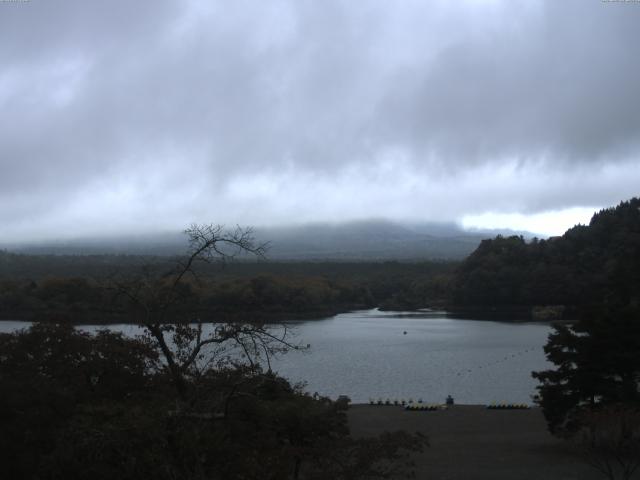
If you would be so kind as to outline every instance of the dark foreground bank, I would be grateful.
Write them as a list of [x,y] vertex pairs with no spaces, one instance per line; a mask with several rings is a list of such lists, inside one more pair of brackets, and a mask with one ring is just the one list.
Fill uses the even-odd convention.
[[397,407],[354,405],[348,410],[349,424],[353,435],[357,437],[377,435],[384,431],[403,430],[410,432],[421,432],[429,437],[430,447],[414,457],[416,478],[421,479],[463,480],[484,479],[498,480],[502,479],[587,480],[604,478],[595,470],[586,464],[580,454],[567,443],[555,438],[548,433],[541,411],[536,408],[528,410],[487,410],[484,406],[458,405],[449,410],[426,412],[413,412]]

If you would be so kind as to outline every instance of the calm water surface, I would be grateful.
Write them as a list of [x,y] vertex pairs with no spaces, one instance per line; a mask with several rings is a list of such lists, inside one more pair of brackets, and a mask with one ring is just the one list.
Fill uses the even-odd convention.
[[[308,351],[292,351],[272,361],[273,369],[294,382],[306,381],[308,391],[334,398],[342,394],[349,395],[354,402],[360,403],[375,399],[422,399],[426,402],[441,402],[450,393],[458,403],[530,402],[537,382],[530,376],[531,371],[549,368],[542,349],[550,330],[547,324],[490,322],[449,318],[442,312],[381,312],[376,309],[337,315],[327,319],[289,323],[293,328],[294,341],[312,346]],[[0,322],[0,330],[8,331],[28,325],[23,322]],[[138,327],[127,325],[115,325],[110,328],[132,334],[140,332]],[[91,331],[100,327],[87,326],[81,328]]]

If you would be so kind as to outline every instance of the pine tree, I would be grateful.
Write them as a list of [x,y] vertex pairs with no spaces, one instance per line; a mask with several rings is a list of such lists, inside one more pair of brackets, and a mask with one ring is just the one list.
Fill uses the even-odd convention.
[[532,373],[540,381],[538,400],[552,433],[571,433],[580,426],[580,419],[585,411],[597,409],[601,406],[615,404],[640,404],[640,325],[638,308],[628,307],[611,310],[607,313],[592,311],[584,316],[582,321],[574,325],[557,325],[544,349],[548,359],[556,365],[556,369]]

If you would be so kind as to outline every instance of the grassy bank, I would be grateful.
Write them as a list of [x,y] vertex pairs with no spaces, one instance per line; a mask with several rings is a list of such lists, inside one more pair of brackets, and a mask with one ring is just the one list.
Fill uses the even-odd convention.
[[430,446],[425,452],[414,457],[416,464],[416,479],[471,480],[475,479],[500,480],[539,480],[590,480],[603,478],[600,474],[584,463],[579,453],[567,443],[548,434],[542,412],[537,408],[526,410],[489,410],[479,405],[456,405],[450,409],[430,412],[411,412],[399,407],[384,407],[365,405],[354,405],[348,410],[349,423],[352,434],[358,437],[377,435],[385,431],[404,430],[410,432],[419,432],[429,437]]

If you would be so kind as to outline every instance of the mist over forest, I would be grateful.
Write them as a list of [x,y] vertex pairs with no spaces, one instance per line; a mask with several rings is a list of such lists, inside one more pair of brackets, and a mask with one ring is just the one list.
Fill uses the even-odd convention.
[[268,0],[0,0],[0,477],[9,480],[389,480],[446,478],[452,480],[634,480],[640,471],[640,0]]
[[[252,229],[257,242],[268,242],[266,258],[270,260],[287,261],[326,260],[361,261],[396,260],[461,260],[472,252],[482,240],[500,234],[505,236],[522,235],[526,238],[534,238],[535,234],[528,232],[516,232],[504,229],[488,230],[474,230],[464,229],[454,223],[436,223],[406,224],[384,220],[332,223],[314,223],[285,227],[257,227]],[[110,238],[80,238],[68,240],[45,240],[3,245],[9,251],[28,254],[85,255],[107,254],[156,255],[164,256],[181,254],[187,246],[184,234],[163,232],[155,234],[144,234],[136,236],[117,236]]]

